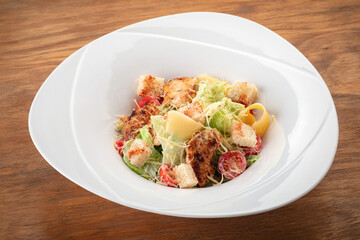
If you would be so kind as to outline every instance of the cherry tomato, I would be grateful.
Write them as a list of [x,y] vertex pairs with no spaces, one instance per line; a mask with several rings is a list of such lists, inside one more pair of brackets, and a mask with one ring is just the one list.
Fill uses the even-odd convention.
[[259,154],[259,153],[261,150],[262,145],[262,141],[259,135],[256,135],[257,141],[256,146],[252,148],[248,147],[244,147],[243,150],[246,156],[247,155],[255,155]]
[[160,179],[164,184],[165,182],[167,186],[172,187],[177,187],[178,183],[177,182],[174,178],[173,173],[168,164],[164,164],[160,167],[159,172]]
[[115,143],[115,144],[116,151],[117,149],[119,153],[122,157],[123,155],[123,150],[124,142],[126,142],[122,139],[119,139],[121,140],[117,140]]
[[239,151],[231,151],[224,153],[220,158],[218,164],[218,168],[219,172],[229,179],[233,179],[237,177],[242,173],[245,171],[247,163],[244,155]]
[[155,98],[154,97],[146,96],[147,97],[143,97],[138,103],[139,107],[141,108],[146,104],[150,102],[151,102],[156,105],[159,106],[161,105],[159,101]]

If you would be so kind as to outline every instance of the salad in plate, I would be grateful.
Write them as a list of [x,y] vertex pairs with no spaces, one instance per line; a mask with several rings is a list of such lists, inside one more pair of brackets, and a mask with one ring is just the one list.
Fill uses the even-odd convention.
[[253,84],[239,81],[232,84],[207,75],[202,75],[190,78],[184,77],[172,79],[165,83],[165,79],[148,75],[143,75],[138,79],[137,94],[141,98],[139,102],[135,100],[136,106],[129,116],[118,115],[115,128],[117,133],[114,145],[126,165],[137,174],[151,181],[170,187],[188,188],[199,187],[206,187],[221,184],[237,177],[260,158],[259,154],[262,148],[262,138],[265,134],[270,123],[270,117],[264,106],[255,102],[258,96],[258,88]]

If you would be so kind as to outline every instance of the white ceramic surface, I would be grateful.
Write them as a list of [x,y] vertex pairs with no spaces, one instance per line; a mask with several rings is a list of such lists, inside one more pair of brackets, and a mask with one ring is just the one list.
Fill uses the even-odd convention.
[[[336,112],[330,94],[319,74],[303,55],[282,38],[262,26],[244,19],[228,15],[213,13],[189,13],[155,19],[136,24],[107,35],[91,43],[71,56],[51,74],[37,95],[30,111],[29,126],[34,143],[47,161],[64,175],[85,188],[99,195],[116,202],[143,210],[179,216],[200,217],[236,216],[265,211],[281,206],[303,195],[315,186],[327,172],[336,150],[338,132]],[[179,76],[190,76],[206,73],[231,81],[245,79],[258,85],[262,95],[261,100],[277,118],[277,122],[266,136],[262,158],[237,179],[221,186],[205,189],[184,190],[167,188],[150,183],[130,171],[119,159],[111,145],[114,114],[128,112],[134,95],[137,75],[148,73],[169,78]],[[54,104],[57,111],[53,117],[43,114],[54,112]],[[324,153],[317,149],[331,149]],[[56,124],[62,128],[52,128]]]

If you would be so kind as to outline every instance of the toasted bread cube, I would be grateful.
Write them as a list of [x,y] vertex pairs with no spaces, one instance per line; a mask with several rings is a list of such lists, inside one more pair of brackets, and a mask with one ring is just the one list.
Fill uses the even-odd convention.
[[251,104],[255,101],[258,96],[258,91],[257,87],[253,84],[252,84],[245,82],[240,82],[238,81],[233,84],[231,88],[227,93],[227,97],[229,97],[232,101],[237,102],[243,104],[247,106]]
[[232,126],[231,132],[231,136],[232,142],[239,146],[248,147],[255,147],[255,146],[257,142],[256,133],[254,129],[250,126],[243,123],[237,121],[233,121]]
[[141,75],[138,80],[137,93],[137,95],[142,97],[149,96],[153,97],[158,98],[163,95],[164,78],[152,77],[154,76],[148,75]]
[[196,121],[200,122],[204,124],[205,120],[205,116],[201,105],[198,101],[194,101],[188,105],[180,108],[179,111],[180,112]]
[[176,180],[181,188],[190,188],[196,186],[198,183],[198,181],[196,177],[192,167],[188,164],[183,163],[175,167],[173,170],[175,177]]
[[137,167],[142,167],[149,158],[151,153],[152,152],[150,147],[146,141],[139,139],[135,139],[133,143],[131,145],[128,151],[128,155],[130,163],[133,165]]

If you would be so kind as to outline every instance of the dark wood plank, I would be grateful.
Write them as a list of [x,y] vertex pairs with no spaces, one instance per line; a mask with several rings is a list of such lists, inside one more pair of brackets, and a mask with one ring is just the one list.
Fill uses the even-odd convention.
[[[246,238],[259,239],[360,239],[360,177],[360,118],[358,113],[360,106],[360,3],[356,0],[342,1],[338,0],[326,1],[233,1],[229,0],[169,1],[138,0],[132,1],[0,1],[0,181],[0,239],[43,239],[66,238],[91,239],[232,239]],[[155,17],[188,11],[214,11],[232,14],[253,20],[278,33],[298,48],[314,65],[323,77],[333,95],[339,118],[340,133],[338,150],[333,165],[324,180],[312,191],[304,197],[278,210],[252,216],[227,219],[188,219],[164,216],[138,211],[112,203],[90,193],[67,180],[44,161],[31,142],[27,127],[28,112],[34,96],[45,79],[58,64],[80,47],[104,34],[133,23]]]

